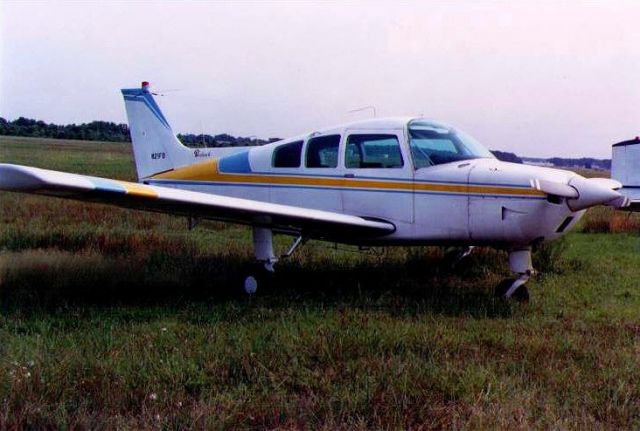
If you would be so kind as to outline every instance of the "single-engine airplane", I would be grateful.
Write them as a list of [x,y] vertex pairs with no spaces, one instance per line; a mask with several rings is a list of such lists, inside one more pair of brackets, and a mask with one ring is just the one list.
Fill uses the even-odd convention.
[[[122,89],[139,183],[127,182],[10,164],[0,164],[0,189],[53,196],[187,216],[189,220],[212,219],[252,226],[254,252],[257,263],[245,276],[243,288],[252,295],[277,261],[272,242],[273,233],[295,236],[295,240],[284,256],[290,255],[297,246],[312,238],[360,246],[443,245],[461,247],[461,255],[468,254],[474,246],[490,246],[507,250],[511,270],[516,276],[500,283],[496,289],[497,295],[525,300],[529,297],[525,284],[534,271],[531,259],[532,248],[544,241],[557,239],[573,227],[588,208],[599,205],[634,209],[640,198],[630,200],[619,181],[603,178],[585,178],[570,171],[502,162],[470,136],[444,123],[420,118],[388,118],[372,119],[324,129],[257,147],[190,149],[181,144],[154,98],[147,81],[141,88]],[[624,179],[628,169],[614,159],[614,172]],[[622,150],[632,147],[622,145],[617,153],[626,158]]]

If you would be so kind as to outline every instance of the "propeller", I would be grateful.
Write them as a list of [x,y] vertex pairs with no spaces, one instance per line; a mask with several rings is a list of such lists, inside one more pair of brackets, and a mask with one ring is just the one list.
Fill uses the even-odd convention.
[[629,205],[629,199],[622,195],[618,190],[622,188],[622,184],[615,180],[604,178],[587,178],[577,175],[570,180],[567,184],[559,182],[541,179],[531,179],[531,187],[549,195],[553,195],[563,197],[567,199],[567,204],[572,211],[579,211],[591,207],[599,205],[611,206],[617,208],[625,207]]

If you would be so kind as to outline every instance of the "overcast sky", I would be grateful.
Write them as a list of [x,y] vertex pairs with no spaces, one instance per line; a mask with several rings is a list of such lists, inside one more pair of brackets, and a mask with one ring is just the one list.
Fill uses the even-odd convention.
[[10,119],[24,116],[62,124],[100,120],[126,122],[120,88],[138,86],[141,80],[150,80],[155,89],[166,93],[159,101],[175,131],[265,137],[284,137],[372,116],[371,110],[349,114],[349,110],[374,104],[378,116],[422,115],[458,126],[491,148],[532,156],[579,156],[610,157],[610,144],[640,134],[640,1],[564,2],[521,1],[357,2],[37,2],[0,0],[0,116]]

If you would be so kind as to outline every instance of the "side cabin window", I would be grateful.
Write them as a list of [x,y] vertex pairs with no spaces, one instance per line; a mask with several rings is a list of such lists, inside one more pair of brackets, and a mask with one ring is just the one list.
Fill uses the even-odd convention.
[[346,168],[400,168],[404,165],[397,135],[379,134],[353,134],[348,137],[346,148],[345,161]]
[[340,140],[340,135],[330,135],[326,136],[322,136],[309,139],[307,146],[306,157],[306,168],[336,168],[338,163],[338,151]]
[[303,141],[297,141],[291,143],[280,145],[274,151],[272,159],[272,166],[278,168],[295,168],[300,167],[301,161],[301,156]]

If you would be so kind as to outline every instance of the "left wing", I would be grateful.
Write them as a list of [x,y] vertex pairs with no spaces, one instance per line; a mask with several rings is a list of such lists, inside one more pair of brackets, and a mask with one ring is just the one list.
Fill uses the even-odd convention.
[[340,240],[346,242],[385,236],[395,231],[395,226],[387,221],[366,219],[361,217],[332,212],[217,195],[81,175],[11,164],[0,164],[0,189],[5,190],[61,197],[83,201],[99,202],[124,207],[190,216],[197,216],[209,219],[268,227],[280,232],[300,234],[315,238]]

